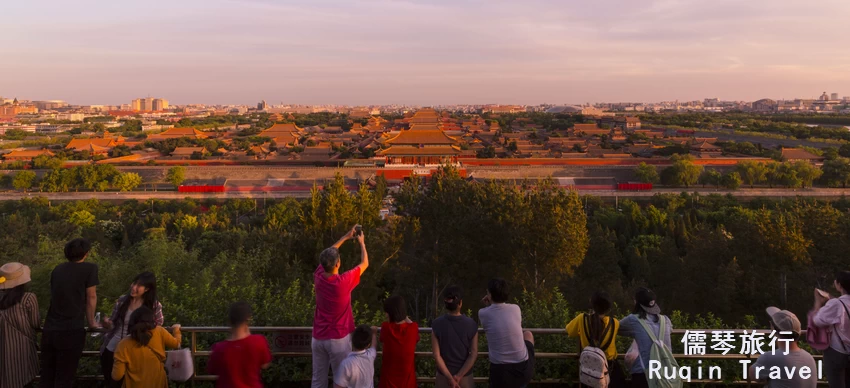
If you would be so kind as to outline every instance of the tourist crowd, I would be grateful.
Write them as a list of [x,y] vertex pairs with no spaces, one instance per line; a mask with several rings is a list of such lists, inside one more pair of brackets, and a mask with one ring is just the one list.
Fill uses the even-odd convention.
[[[163,308],[156,297],[156,277],[148,271],[135,276],[127,293],[117,299],[109,317],[100,322],[96,317],[98,266],[86,261],[91,245],[84,238],[67,242],[64,251],[67,262],[54,267],[50,277],[50,305],[42,327],[37,298],[26,289],[31,280],[30,268],[19,263],[6,263],[0,270],[0,388],[32,386],[38,374],[40,387],[72,387],[86,340],[86,327],[107,329],[99,352],[105,387],[168,387],[168,378],[164,366],[168,349],[179,348],[181,341],[180,324],[164,329]],[[378,342],[382,344],[381,372],[377,379],[379,388],[416,387],[415,349],[420,339],[418,324],[408,318],[405,299],[393,295],[384,301],[385,322],[379,327],[355,324],[350,296],[370,264],[362,231],[357,226],[320,254],[314,277],[316,304],[312,334],[312,388],[327,388],[331,379],[335,388],[374,388]],[[662,381],[650,378],[650,362],[675,367],[670,336],[673,328],[670,319],[661,312],[653,291],[641,287],[635,292],[633,313],[619,320],[609,315],[613,304],[605,292],[595,292],[590,301],[590,312],[579,314],[566,325],[566,333],[580,342],[580,380],[584,387],[674,387],[682,384],[675,379]],[[519,306],[508,302],[510,295],[507,281],[498,278],[489,280],[478,318],[487,338],[490,387],[526,387],[535,375],[535,346],[533,334],[522,329],[522,312]],[[464,292],[459,286],[447,286],[441,294],[447,312],[432,322],[431,344],[436,365],[436,386],[440,388],[469,388],[475,386],[472,369],[478,356],[479,323],[462,314]],[[230,338],[213,345],[207,368],[209,373],[217,376],[217,387],[262,387],[261,372],[273,361],[265,335],[251,335],[252,308],[246,302],[235,302],[228,311]],[[841,271],[832,284],[841,296],[835,297],[816,289],[814,306],[809,315],[809,331],[818,331],[823,337],[825,375],[831,388],[850,386],[850,271]],[[766,309],[773,329],[790,343],[788,352],[778,350],[761,355],[751,367],[751,376],[762,367],[806,367],[817,370],[813,357],[797,345],[803,326],[792,312],[771,307]],[[360,264],[340,274],[340,247],[348,240],[356,240],[360,247]],[[773,387],[816,387],[816,378],[757,376]],[[618,359],[617,336],[633,337],[633,344],[625,356],[625,368]],[[36,330],[42,328],[40,366]]]

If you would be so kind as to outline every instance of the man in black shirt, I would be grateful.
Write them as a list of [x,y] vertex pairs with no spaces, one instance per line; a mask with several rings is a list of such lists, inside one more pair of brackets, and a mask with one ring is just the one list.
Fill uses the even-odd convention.
[[95,287],[99,284],[97,264],[84,262],[92,245],[88,241],[78,238],[67,243],[64,249],[65,258],[69,261],[55,267],[50,277],[51,300],[42,335],[41,356],[42,365],[40,387],[72,387],[80,358],[85,345],[86,337],[85,325],[88,320],[89,327],[97,328],[101,327],[94,319],[97,299]]

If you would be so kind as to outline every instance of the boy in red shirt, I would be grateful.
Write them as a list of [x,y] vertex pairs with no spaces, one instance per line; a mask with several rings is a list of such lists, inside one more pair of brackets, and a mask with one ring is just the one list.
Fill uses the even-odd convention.
[[265,337],[261,335],[252,335],[249,328],[249,323],[252,317],[252,308],[247,302],[236,302],[229,307],[229,322],[231,326],[231,336],[226,340],[213,345],[207,368],[208,373],[218,376],[216,387],[223,388],[262,388],[261,370],[269,367],[272,360],[271,354]]
[[388,321],[382,323],[380,337],[383,347],[382,365],[379,388],[416,388],[415,357],[416,345],[420,338],[417,323],[411,321],[406,315],[406,304],[402,296],[394,296],[387,299],[384,303],[384,310]]

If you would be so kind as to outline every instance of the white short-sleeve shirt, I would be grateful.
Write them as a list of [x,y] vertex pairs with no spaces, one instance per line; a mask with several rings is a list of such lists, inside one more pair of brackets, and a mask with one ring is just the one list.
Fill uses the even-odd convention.
[[371,347],[365,350],[351,352],[342,362],[339,368],[335,371],[333,380],[335,385],[347,388],[374,388],[374,364],[377,354],[375,348]]

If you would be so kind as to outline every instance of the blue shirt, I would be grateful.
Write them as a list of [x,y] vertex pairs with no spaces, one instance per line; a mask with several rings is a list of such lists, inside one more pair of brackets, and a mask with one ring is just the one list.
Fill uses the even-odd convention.
[[[619,335],[635,338],[639,349],[640,359],[631,366],[630,374],[638,374],[643,373],[647,370],[650,359],[650,353],[653,342],[642,326],[639,321],[640,317],[634,313],[620,320]],[[668,347],[672,353],[671,338],[670,334],[673,328],[669,318],[663,315],[658,315],[646,314],[646,322],[657,338],[660,332],[659,316],[666,320],[666,332],[664,338],[660,338]]]

